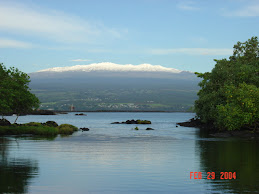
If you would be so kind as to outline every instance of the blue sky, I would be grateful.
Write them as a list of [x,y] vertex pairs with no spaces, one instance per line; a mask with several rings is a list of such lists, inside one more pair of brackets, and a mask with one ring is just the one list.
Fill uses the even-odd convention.
[[131,64],[136,65],[146,63],[175,68],[181,70],[204,72],[211,71],[215,64],[214,59],[228,58],[232,53],[233,45],[238,41],[244,42],[253,36],[258,36],[259,30],[259,0],[185,0],[89,0],[76,0],[70,1],[60,0],[25,0],[19,1],[7,0],[0,0],[0,62],[9,67],[14,66],[27,73],[53,67],[80,65],[102,62],[110,62],[120,64]]

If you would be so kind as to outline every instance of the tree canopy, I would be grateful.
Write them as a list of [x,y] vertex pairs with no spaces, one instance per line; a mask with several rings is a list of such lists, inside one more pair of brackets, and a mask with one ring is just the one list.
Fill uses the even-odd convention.
[[33,94],[30,91],[30,89],[28,85],[30,81],[30,80],[29,76],[25,73],[20,71],[16,68],[11,68],[7,69],[4,65],[0,63],[0,78],[1,76],[0,83],[0,113],[2,116],[8,113],[14,113],[18,115],[22,114],[20,113],[25,113],[29,111],[34,108],[37,108],[39,105],[39,101],[37,97]]
[[203,78],[199,85],[201,89],[198,93],[198,100],[195,101],[195,111],[199,119],[204,123],[212,123],[220,129],[234,130],[238,130],[243,128],[256,129],[259,124],[259,49],[259,44],[257,36],[252,38],[243,43],[238,42],[234,47],[233,55],[227,59],[215,60],[216,64],[211,72],[201,73],[196,73],[198,77]]

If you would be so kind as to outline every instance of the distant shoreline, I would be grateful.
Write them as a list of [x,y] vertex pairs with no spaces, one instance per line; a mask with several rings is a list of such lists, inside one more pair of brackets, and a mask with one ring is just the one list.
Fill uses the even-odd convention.
[[[175,112],[182,113],[194,113],[190,111],[165,111],[153,110],[155,111],[149,110],[84,110],[72,111],[68,111],[50,110],[36,110],[38,111],[34,111],[25,113],[22,113],[18,116],[33,115],[53,115],[62,114],[75,113],[82,112],[80,113],[93,112],[116,112],[114,113],[123,112],[144,112],[149,113],[147,112],[153,113],[151,112],[171,113]],[[16,113],[7,113],[9,114],[5,114],[4,116],[11,116]]]
[[75,111],[57,111],[53,110],[53,112],[59,113],[66,112],[66,113],[73,112],[181,112],[185,113],[188,112],[193,113],[189,111],[163,111],[155,110],[153,111],[149,110],[151,111],[147,110],[148,111],[144,110],[87,110],[79,111],[81,110]]

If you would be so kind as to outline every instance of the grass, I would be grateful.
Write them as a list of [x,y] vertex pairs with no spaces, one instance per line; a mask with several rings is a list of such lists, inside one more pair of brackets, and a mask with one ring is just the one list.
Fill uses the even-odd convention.
[[44,125],[44,123],[30,122],[31,123],[23,124],[14,124],[10,126],[0,126],[0,136],[5,135],[26,135],[45,136],[47,137],[52,136],[57,136],[58,134],[65,135],[71,135],[73,132],[78,130],[78,128],[72,125],[68,124],[61,124],[61,125],[56,127]]
[[0,135],[30,135],[47,136],[54,136],[58,135],[58,129],[53,127],[43,126],[25,126],[27,125],[17,126],[13,125],[11,126],[0,126]]
[[31,123],[26,123],[27,126],[36,126],[37,127],[42,126],[42,123],[36,122],[29,122]]
[[60,134],[67,135],[71,135],[73,132],[78,130],[78,128],[72,125],[68,124],[61,124],[61,125],[57,127],[59,135]]
[[137,120],[137,124],[151,124],[151,121],[145,120]]

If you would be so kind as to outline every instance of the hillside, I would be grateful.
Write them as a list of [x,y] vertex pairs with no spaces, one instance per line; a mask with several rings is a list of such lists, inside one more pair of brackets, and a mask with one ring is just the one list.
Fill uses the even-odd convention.
[[59,67],[43,70],[30,74],[31,80],[30,86],[33,92],[38,96],[42,103],[42,109],[67,110],[73,104],[77,110],[147,110],[182,111],[187,110],[193,105],[194,101],[197,97],[196,94],[199,89],[197,85],[199,80],[193,73],[165,67],[145,64],[135,66],[129,65],[121,65],[110,63],[100,63],[98,64],[84,65],[68,67]]

